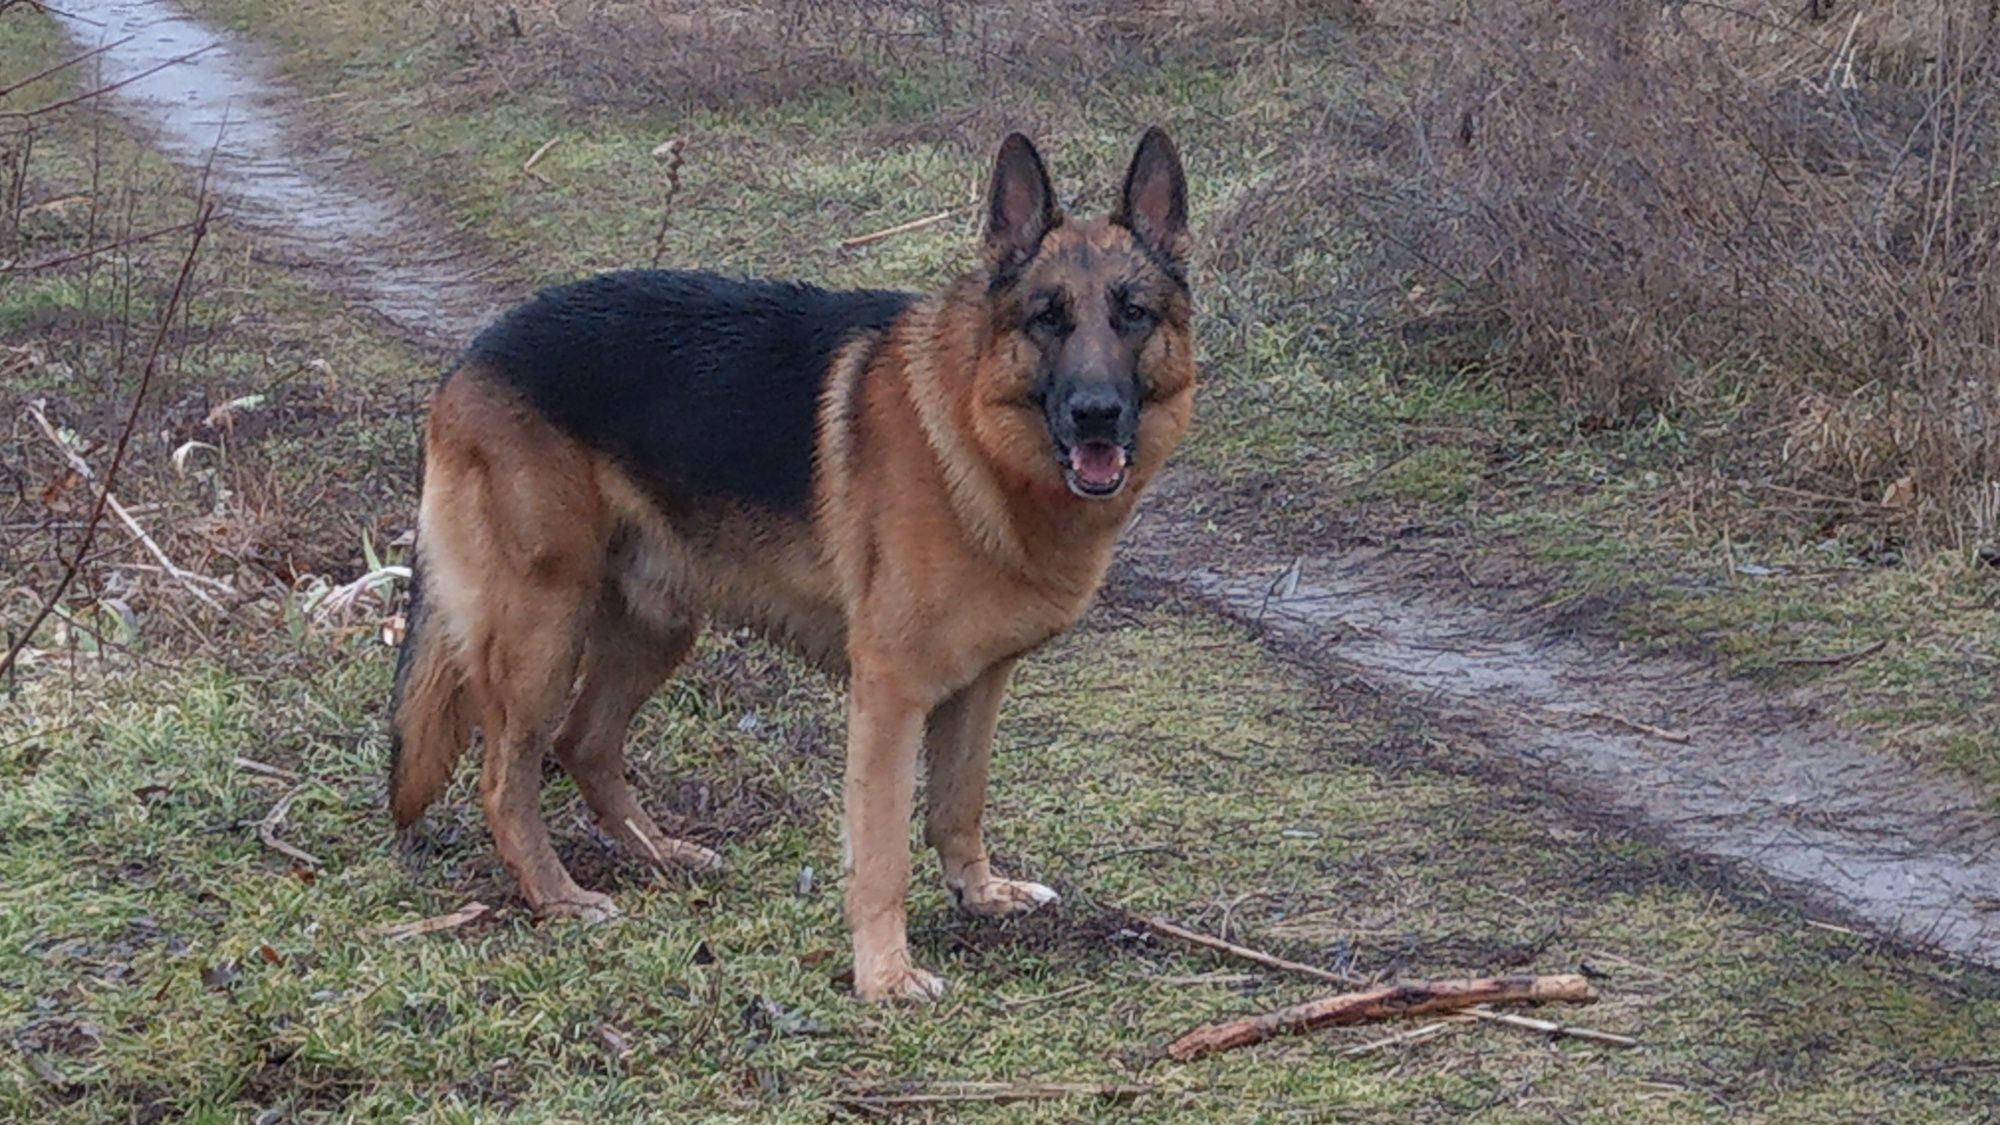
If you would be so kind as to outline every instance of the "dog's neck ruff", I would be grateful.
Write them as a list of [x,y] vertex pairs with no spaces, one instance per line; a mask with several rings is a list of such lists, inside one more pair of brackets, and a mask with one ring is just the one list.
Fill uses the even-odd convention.
[[[1025,569],[1029,562],[1003,491],[976,450],[969,448],[962,432],[949,415],[951,389],[945,374],[938,369],[938,347],[918,346],[905,367],[907,391],[928,444],[939,465],[960,528],[974,545],[1009,568]],[[908,332],[931,345],[946,333],[937,320],[942,304],[936,297],[922,301],[907,314]],[[971,362],[972,357],[952,356],[954,362]]]

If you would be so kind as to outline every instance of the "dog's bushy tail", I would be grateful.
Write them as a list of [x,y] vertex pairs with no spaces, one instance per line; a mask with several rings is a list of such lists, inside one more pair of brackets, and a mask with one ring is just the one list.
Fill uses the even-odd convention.
[[456,649],[443,622],[437,621],[424,596],[424,571],[419,550],[414,564],[406,634],[398,659],[391,709],[392,730],[389,805],[397,827],[405,828],[416,821],[447,785],[454,765],[471,739],[472,711]]

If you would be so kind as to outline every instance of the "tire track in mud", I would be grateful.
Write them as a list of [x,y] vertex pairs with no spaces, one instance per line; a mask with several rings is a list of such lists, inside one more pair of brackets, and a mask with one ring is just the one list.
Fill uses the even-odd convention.
[[[1121,565],[1248,624],[1333,679],[1361,674],[1416,709],[1474,733],[1510,770],[1538,773],[1550,788],[1626,818],[1671,845],[1754,869],[1890,936],[2000,969],[2000,824],[1970,787],[1872,749],[1813,716],[1690,662],[1626,656],[1591,642],[1551,636],[1516,616],[1455,600],[1381,552],[1278,561],[1242,554],[1192,560],[1184,546],[1210,538],[1173,519],[1171,497],[1154,497]],[[101,58],[104,83],[125,83],[107,96],[181,165],[209,168],[210,188],[311,276],[369,306],[415,342],[447,350],[461,346],[500,305],[490,270],[457,252],[390,198],[344,179],[340,169],[296,149],[286,135],[287,100],[249,52],[160,0],[67,0],[56,16],[81,48],[113,44]]]
[[2000,825],[1974,787],[1869,746],[1805,707],[1751,689],[1691,660],[1625,654],[1602,642],[1553,635],[1525,617],[1475,606],[1434,580],[1411,577],[1406,560],[1381,548],[1281,561],[1241,556],[1192,564],[1164,542],[1185,525],[1169,519],[1129,544],[1132,570],[1245,624],[1336,681],[1357,677],[1473,738],[1486,762],[1592,808],[1607,811],[1667,845],[1752,869],[1879,932],[1988,967],[2000,966]]

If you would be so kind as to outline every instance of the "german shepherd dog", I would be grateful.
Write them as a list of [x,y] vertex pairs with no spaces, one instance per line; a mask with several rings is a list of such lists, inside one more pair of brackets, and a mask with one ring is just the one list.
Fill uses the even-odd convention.
[[1186,190],[1180,157],[1159,129],[1142,137],[1110,216],[1084,221],[1064,217],[1037,149],[1017,133],[1000,146],[986,203],[981,266],[930,297],[663,271],[616,272],[543,292],[484,330],[435,394],[427,420],[413,607],[396,679],[390,807],[405,829],[439,796],[475,725],[483,733],[482,801],[495,846],[538,916],[601,919],[616,913],[611,898],[579,887],[556,854],[538,808],[544,753],[550,745],[605,832],[656,866],[717,869],[715,853],[661,832],[628,785],[623,744],[633,714],[686,657],[706,620],[748,626],[799,650],[849,686],[844,825],[855,986],[862,998],[936,999],[943,982],[913,964],[905,942],[910,822],[920,746],[928,762],[926,837],[959,904],[976,915],[1007,916],[1056,901],[1049,888],[996,873],[982,844],[981,823],[997,712],[1015,662],[1073,625],[1098,590],[1135,503],[1189,426],[1194,388]]

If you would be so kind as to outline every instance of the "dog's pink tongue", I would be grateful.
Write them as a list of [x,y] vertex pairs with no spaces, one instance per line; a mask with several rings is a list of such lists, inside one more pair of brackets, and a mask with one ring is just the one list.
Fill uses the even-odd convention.
[[1110,442],[1093,441],[1080,444],[1071,450],[1071,467],[1080,479],[1091,485],[1108,485],[1115,482],[1125,467],[1125,452],[1122,447]]

